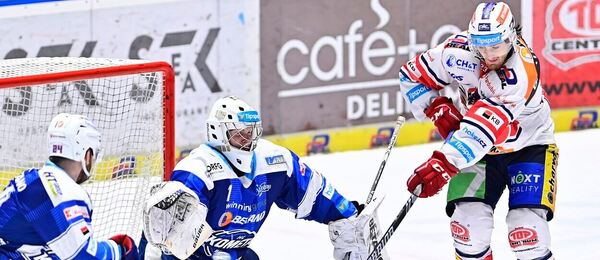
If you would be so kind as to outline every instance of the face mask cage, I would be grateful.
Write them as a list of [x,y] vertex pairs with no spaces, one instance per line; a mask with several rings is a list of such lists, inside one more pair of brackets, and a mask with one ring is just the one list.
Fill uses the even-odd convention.
[[258,140],[262,135],[262,126],[260,122],[225,122],[220,125],[224,129],[226,138],[229,145],[243,151],[253,151],[257,144]]

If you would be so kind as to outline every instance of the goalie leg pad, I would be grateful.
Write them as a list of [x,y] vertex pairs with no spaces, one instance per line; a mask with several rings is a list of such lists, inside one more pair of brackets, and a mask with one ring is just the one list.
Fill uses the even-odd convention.
[[209,238],[213,231],[206,219],[208,209],[205,205],[201,204],[196,194],[190,189],[181,183],[176,181],[171,181],[156,185],[152,188],[150,197],[146,203],[144,210],[144,232],[149,242],[165,251],[170,253],[180,259],[186,259],[192,254]]
[[532,208],[518,208],[509,210],[506,218],[506,222],[508,227],[508,238],[510,246],[518,259],[551,259],[552,254],[549,248],[551,239],[548,224],[546,220],[546,209]]
[[490,244],[493,227],[493,211],[490,205],[480,202],[458,202],[451,218],[451,231],[454,241],[454,245],[457,255],[461,256],[461,259],[486,259],[485,257],[491,254]]

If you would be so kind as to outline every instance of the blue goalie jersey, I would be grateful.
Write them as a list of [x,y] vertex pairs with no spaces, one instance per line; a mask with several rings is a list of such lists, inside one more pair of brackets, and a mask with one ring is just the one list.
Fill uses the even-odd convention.
[[91,223],[92,209],[90,198],[83,188],[74,181],[68,174],[51,162],[47,162],[43,168],[27,170],[13,179],[0,195],[0,259],[121,259],[120,247],[113,240],[103,241],[97,241],[92,236],[93,232]]
[[218,151],[207,145],[202,145],[191,152],[189,156],[178,163],[170,180],[179,181],[197,193],[201,203],[209,209],[206,220],[215,231],[210,237],[189,259],[209,259],[216,254],[228,254],[231,259],[238,259],[245,254],[248,246],[264,222],[273,203],[283,209],[293,211],[298,219],[311,220],[324,223],[352,216],[357,211],[354,205],[338,193],[334,187],[320,174],[303,163],[297,155],[287,149],[265,140],[261,139],[254,151],[251,173],[238,177],[225,157]]

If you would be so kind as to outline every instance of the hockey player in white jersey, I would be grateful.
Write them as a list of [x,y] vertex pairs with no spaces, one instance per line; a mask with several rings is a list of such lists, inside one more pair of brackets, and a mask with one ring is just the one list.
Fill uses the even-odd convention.
[[[549,105],[540,86],[539,61],[520,35],[520,31],[507,3],[479,3],[466,31],[449,37],[445,42],[415,57],[402,67],[400,72],[401,90],[414,115],[418,120],[431,119],[445,140],[441,148],[433,152],[431,158],[417,168],[407,182],[408,190],[414,193],[418,186],[423,187],[419,197],[434,196],[449,181],[446,212],[451,218],[451,228],[457,259],[493,259],[490,243],[493,226],[493,211],[503,191],[508,187],[509,197],[509,211],[506,217],[509,244],[518,259],[553,259],[550,249],[550,235],[548,223],[553,217],[557,187],[556,172],[558,153],[553,134],[554,128]],[[460,102],[458,109],[449,98],[441,96],[438,92],[454,81],[459,84]]]
[[[145,239],[163,250],[162,259],[240,259],[249,260],[258,259],[258,255],[248,246],[265,220],[273,204],[296,213],[296,218],[328,224],[330,237],[334,247],[334,259],[342,259],[348,252],[351,259],[366,259],[368,255],[368,223],[372,215],[371,210],[377,203],[372,203],[359,215],[361,205],[342,196],[323,175],[308,166],[295,154],[287,149],[260,138],[262,132],[261,119],[257,111],[243,101],[234,97],[225,97],[216,101],[212,108],[207,121],[207,142],[194,150],[185,158],[177,164],[169,181],[154,188],[146,205],[144,215],[145,220],[144,236],[140,245],[140,253],[145,256]],[[314,256],[318,260],[326,256]],[[282,234],[282,244],[286,237]]]
[[48,129],[48,141],[49,159],[42,168],[28,170],[14,178],[0,195],[0,259],[138,259],[137,247],[131,238],[126,235],[116,235],[109,240],[101,241],[93,238],[92,215],[92,205],[89,196],[80,184],[89,178],[92,167],[97,160],[100,152],[101,136],[93,123],[84,116],[62,113],[53,118]]

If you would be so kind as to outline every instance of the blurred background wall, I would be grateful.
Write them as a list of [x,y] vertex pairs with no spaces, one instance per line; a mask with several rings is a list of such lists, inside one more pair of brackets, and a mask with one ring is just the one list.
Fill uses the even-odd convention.
[[[176,144],[183,155],[203,141],[205,132],[203,123],[213,101],[225,95],[239,96],[261,111],[265,133],[271,140],[289,147],[300,155],[368,148],[387,145],[393,124],[397,115],[411,116],[399,92],[397,74],[400,67],[410,58],[436,45],[452,34],[465,30],[478,2],[466,0],[443,1],[391,0],[262,0],[144,0],[22,1],[0,1],[0,57],[6,59],[28,57],[74,56],[163,60],[172,64],[176,73]],[[559,132],[596,127],[600,106],[600,2],[581,0],[515,1],[507,1],[516,19],[524,28],[524,36],[541,61],[541,85],[554,109],[553,116]],[[397,145],[414,144],[440,140],[431,123],[408,120]],[[456,97],[456,89],[449,88],[445,95]]]

